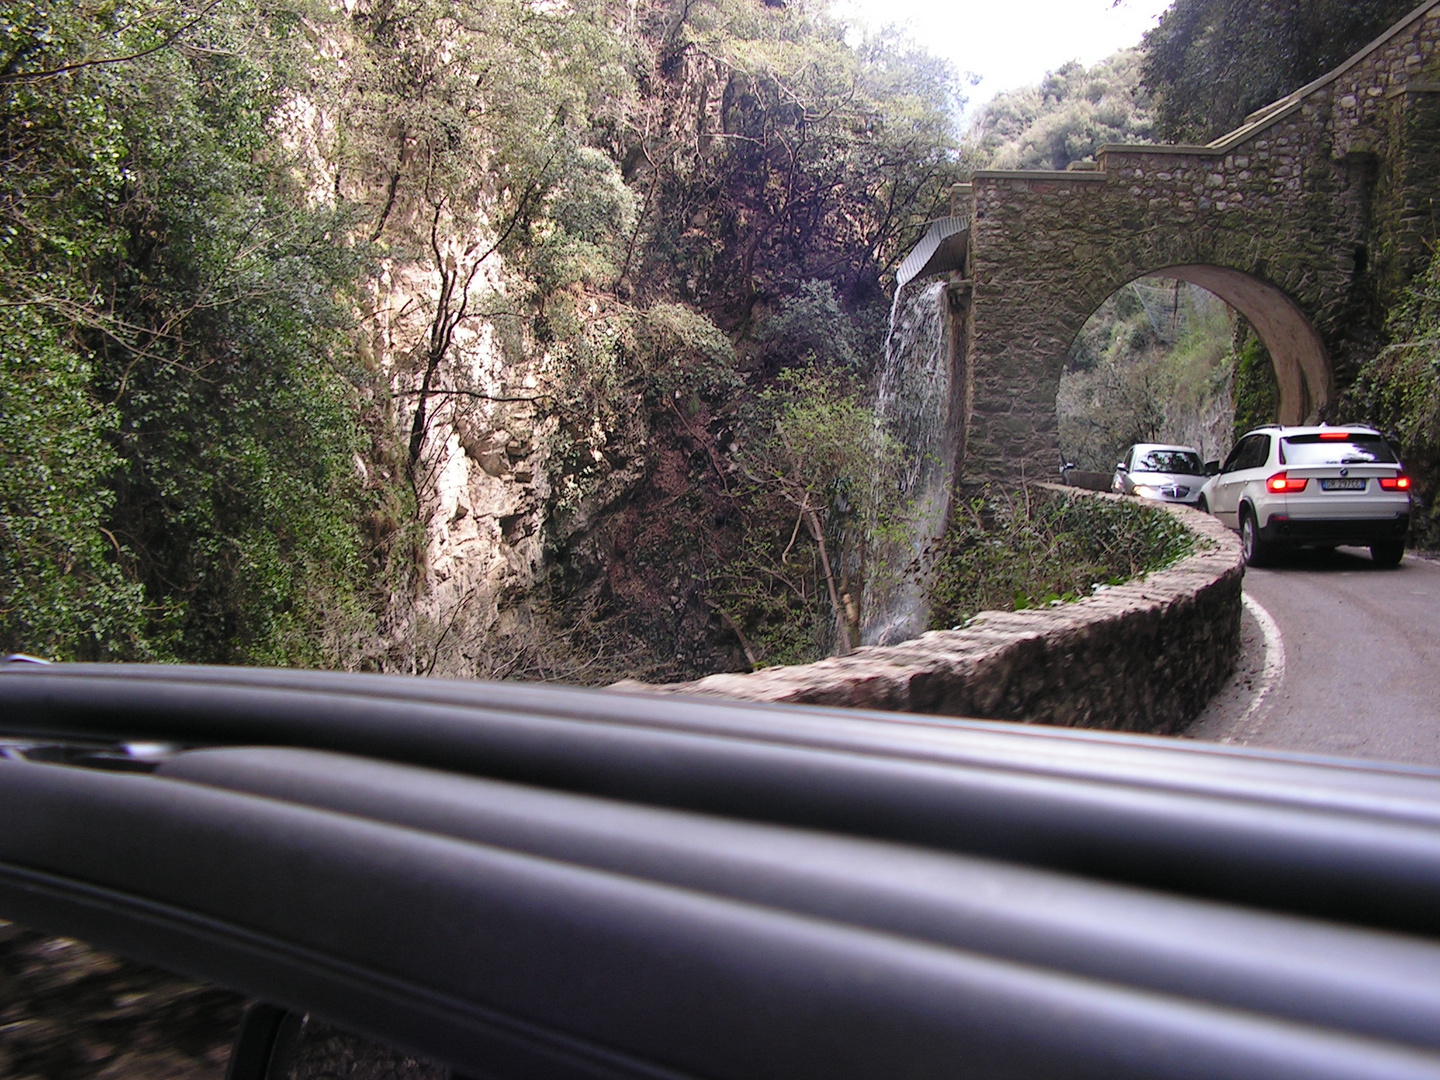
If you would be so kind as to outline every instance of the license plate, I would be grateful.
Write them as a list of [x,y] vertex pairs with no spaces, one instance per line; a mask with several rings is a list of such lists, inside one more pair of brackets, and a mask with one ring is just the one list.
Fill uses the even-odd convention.
[[1364,491],[1367,485],[1367,478],[1339,478],[1335,479],[1324,479],[1320,481],[1322,490],[1329,491]]

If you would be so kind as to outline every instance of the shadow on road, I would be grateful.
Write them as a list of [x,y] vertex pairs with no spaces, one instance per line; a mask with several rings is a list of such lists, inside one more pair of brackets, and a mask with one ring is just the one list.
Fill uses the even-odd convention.
[[1295,569],[1317,572],[1352,572],[1361,571],[1379,573],[1392,573],[1404,568],[1404,564],[1397,568],[1382,567],[1373,562],[1367,550],[1363,548],[1339,548],[1335,549],[1305,549],[1277,552],[1266,569],[1278,570]]

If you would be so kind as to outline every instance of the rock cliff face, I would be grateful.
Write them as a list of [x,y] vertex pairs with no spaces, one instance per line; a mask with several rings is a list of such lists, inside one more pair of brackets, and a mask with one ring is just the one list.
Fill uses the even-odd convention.
[[[496,0],[449,24],[359,1],[331,14],[325,85],[294,107],[298,147],[314,161],[313,194],[358,208],[356,238],[385,258],[357,307],[361,353],[375,382],[368,422],[375,449],[356,463],[379,502],[370,531],[390,593],[378,643],[357,665],[458,677],[524,677],[601,682],[628,672],[655,679],[693,678],[781,652],[748,645],[743,622],[785,624],[787,604],[818,625],[836,621],[806,554],[812,544],[848,542],[816,533],[829,505],[793,538],[794,514],[757,494],[765,481],[742,477],[739,460],[773,387],[786,371],[831,372],[857,400],[877,358],[884,268],[954,183],[949,81],[899,45],[850,50],[824,15],[762,0],[720,0],[700,7],[657,0],[622,5]],[[785,654],[823,655],[819,638]],[[734,568],[744,558],[761,568],[748,576]]]
[[[465,655],[465,639],[499,628],[504,597],[530,589],[540,568],[543,510],[548,494],[544,454],[545,437],[553,422],[544,415],[540,386],[546,359],[505,338],[505,328],[498,320],[468,319],[456,326],[450,349],[436,371],[426,401],[428,416],[413,469],[414,513],[412,545],[419,566],[409,593],[392,595],[388,647],[395,666],[423,673],[469,675],[483,659]],[[425,349],[442,283],[440,270],[422,263],[388,259],[370,291],[374,314],[364,344],[375,365],[388,376],[396,434],[410,429],[422,385],[414,357]],[[479,293],[503,299],[507,289],[505,267],[492,255],[471,286]],[[474,239],[462,237],[445,240],[442,255],[451,259]],[[403,471],[406,464],[382,462],[371,467]]]
[[[416,563],[415,578],[392,596],[384,650],[388,669],[450,677],[521,677],[584,680],[595,664],[623,663],[625,651],[639,646],[622,630],[607,631],[606,641],[585,643],[593,654],[577,658],[570,632],[610,597],[639,620],[658,618],[672,627],[671,650],[706,649],[712,614],[693,593],[701,522],[689,520],[691,496],[706,486],[696,478],[694,443],[711,441],[707,414],[657,428],[642,394],[612,386],[590,396],[577,391],[574,368],[511,315],[508,298],[529,284],[493,255],[473,288],[494,300],[499,315],[470,317],[457,326],[450,349],[431,380],[424,431],[413,469],[414,519],[409,525]],[[418,355],[425,351],[443,281],[441,271],[424,263],[396,261],[388,265],[373,289],[374,317],[366,346],[389,380],[396,443],[413,423],[423,381]],[[703,671],[730,658],[696,658]],[[448,242],[458,252],[476,241],[472,236]],[[551,580],[558,581],[564,598],[552,604]]]

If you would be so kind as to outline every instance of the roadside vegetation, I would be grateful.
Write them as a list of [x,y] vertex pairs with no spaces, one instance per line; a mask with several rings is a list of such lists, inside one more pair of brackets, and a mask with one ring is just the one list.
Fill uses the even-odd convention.
[[1405,462],[1420,494],[1412,524],[1412,542],[1432,550],[1440,547],[1440,509],[1435,500],[1440,488],[1440,259],[1432,258],[1428,271],[1406,290],[1403,303],[1393,311],[1386,329],[1390,344],[1363,370],[1353,393],[1360,414],[1399,436]]
[[1066,495],[1028,486],[1018,494],[991,488],[958,507],[946,532],[930,554],[934,560],[930,629],[959,628],[983,610],[1013,611],[1072,601],[1163,568],[1192,552],[1200,540],[1169,512],[1131,500]]
[[[681,677],[744,663],[741,639],[764,655],[808,657],[842,645],[849,625],[842,598],[859,572],[854,465],[875,431],[863,394],[889,310],[884,278],[961,176],[954,123],[959,83],[945,66],[894,35],[847,45],[842,27],[818,8],[734,0],[544,3],[531,0],[287,1],[261,9],[238,1],[0,3],[0,647],[53,657],[325,666],[472,675],[530,672]],[[526,433],[551,473],[536,490],[546,572],[506,599],[510,632],[427,597],[426,539],[445,434],[513,403],[532,410]],[[836,415],[834,455],[798,445],[792,415]],[[475,377],[473,342],[495,340],[519,389]],[[771,641],[781,607],[801,626],[794,640]],[[376,314],[395,289],[406,290],[393,324]]]

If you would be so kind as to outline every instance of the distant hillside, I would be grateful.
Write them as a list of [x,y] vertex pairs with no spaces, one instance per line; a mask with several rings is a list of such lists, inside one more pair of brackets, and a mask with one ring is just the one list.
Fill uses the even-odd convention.
[[1152,141],[1155,133],[1150,95],[1141,87],[1141,51],[1134,48],[1123,50],[1089,69],[1074,61],[1047,75],[1038,85],[1002,93],[980,109],[967,138],[967,156],[975,168],[1064,170],[1071,162],[1093,159],[1097,148],[1107,143]]

